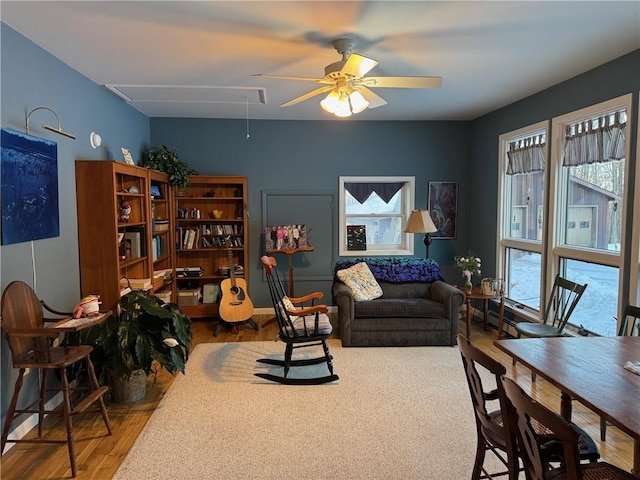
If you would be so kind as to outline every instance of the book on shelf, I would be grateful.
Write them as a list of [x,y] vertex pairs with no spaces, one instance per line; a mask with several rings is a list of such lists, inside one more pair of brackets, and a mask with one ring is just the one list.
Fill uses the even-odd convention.
[[192,277],[199,277],[204,274],[204,270],[199,266],[194,267],[176,267],[176,276],[181,278]]
[[138,231],[128,231],[124,233],[124,239],[130,243],[131,249],[131,257],[140,257],[145,255],[144,248],[142,241],[142,233]]
[[152,278],[121,278],[120,283],[121,289],[125,289],[129,287],[130,288],[136,290],[141,290],[146,291],[152,288]]

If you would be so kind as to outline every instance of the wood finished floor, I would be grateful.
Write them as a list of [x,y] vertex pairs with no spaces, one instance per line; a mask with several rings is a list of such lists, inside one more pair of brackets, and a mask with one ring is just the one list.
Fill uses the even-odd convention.
[[[154,386],[149,381],[145,398],[133,404],[110,404],[108,408],[113,434],[108,437],[100,415],[87,414],[74,418],[74,432],[78,470],[77,478],[81,480],[91,479],[106,480],[112,477],[160,400],[171,384],[173,377],[163,371]],[[71,478],[66,444],[56,445],[16,444],[2,458],[0,465],[0,478],[7,480],[38,480]],[[532,387],[529,370],[520,365],[512,367],[510,358],[493,346],[493,341],[497,338],[495,330],[484,331],[480,323],[474,323],[472,331],[472,342],[506,365],[509,373],[526,389],[546,405],[559,411],[560,397],[557,389],[540,377]],[[599,417],[574,401],[573,420],[587,431],[594,439],[600,448],[602,459],[619,466],[628,471],[631,467],[633,442],[628,436],[611,426],[607,430],[607,442],[599,442]],[[274,324],[256,331],[245,325],[240,327],[239,333],[234,334],[225,329],[216,337],[212,336],[216,321],[195,320],[193,324],[194,344],[214,342],[253,341],[273,341],[277,330]],[[64,437],[64,426],[59,420],[51,418],[46,421],[47,428],[53,427],[58,439]],[[256,318],[259,325],[265,324],[267,317]],[[461,321],[460,332],[464,331],[464,325]]]

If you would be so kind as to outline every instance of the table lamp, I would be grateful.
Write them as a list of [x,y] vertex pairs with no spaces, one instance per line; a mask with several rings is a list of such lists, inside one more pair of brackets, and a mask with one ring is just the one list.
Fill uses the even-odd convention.
[[412,210],[412,211],[407,221],[407,224],[404,230],[405,233],[425,233],[424,242],[426,249],[426,257],[429,258],[429,246],[432,240],[429,234],[437,231],[437,230],[427,210]]

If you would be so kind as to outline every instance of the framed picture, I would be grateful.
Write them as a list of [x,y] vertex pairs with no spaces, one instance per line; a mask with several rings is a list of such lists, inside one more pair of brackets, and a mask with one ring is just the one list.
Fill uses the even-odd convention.
[[6,245],[60,236],[58,186],[57,143],[8,129],[2,128],[1,133],[1,162],[0,175],[1,181],[2,245]]
[[456,239],[457,199],[458,190],[456,182],[429,182],[428,187],[428,209],[435,226],[439,230],[431,235],[432,238],[445,238]]
[[366,250],[366,225],[347,225],[347,250],[354,251],[358,250],[361,251]]
[[129,164],[130,165],[135,165],[134,161],[131,154],[129,150],[123,147],[121,149],[125,163]]
[[265,227],[264,231],[265,239],[265,252],[275,251],[294,250],[307,247],[307,231],[305,225],[301,224],[290,224],[288,225],[273,225]]

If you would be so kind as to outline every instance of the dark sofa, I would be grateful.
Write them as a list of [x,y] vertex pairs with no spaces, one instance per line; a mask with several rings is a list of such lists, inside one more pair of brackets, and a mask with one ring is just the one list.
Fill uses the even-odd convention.
[[351,266],[362,261],[366,262],[383,291],[382,296],[373,300],[355,301],[351,289],[334,275],[332,290],[334,304],[338,306],[338,318],[341,331],[342,346],[411,346],[434,345],[455,345],[459,319],[459,308],[465,301],[464,293],[443,281],[437,262],[429,259],[420,259],[405,257],[394,257],[372,258],[360,257],[337,262],[334,272]]

